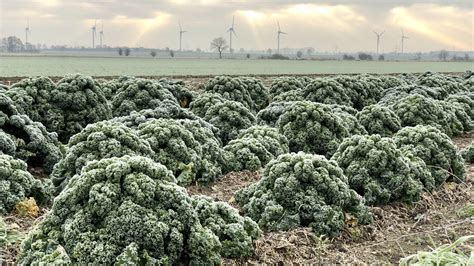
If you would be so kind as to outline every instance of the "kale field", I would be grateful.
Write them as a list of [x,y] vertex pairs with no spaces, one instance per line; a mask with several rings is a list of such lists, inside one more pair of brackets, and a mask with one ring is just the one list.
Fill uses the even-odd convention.
[[[474,74],[462,63],[399,62],[334,62],[323,64],[317,61],[203,60],[193,65],[190,60],[117,59],[60,57],[44,60],[40,57],[24,57],[5,64],[9,57],[1,57],[0,74],[0,264],[163,264],[167,265],[272,264],[413,264],[474,265]],[[310,72],[338,74],[328,76],[304,75],[303,68]],[[420,72],[421,68],[456,73]],[[212,77],[173,77],[172,76],[207,75]]]
[[461,72],[472,68],[472,62],[406,61],[348,61],[328,60],[324,61],[312,60],[297,60],[229,59],[224,60],[200,58],[181,58],[121,57],[104,57],[92,56],[88,57],[70,56],[10,56],[0,55],[0,76],[5,77],[18,77],[42,75],[53,76],[63,76],[69,73],[80,73],[93,76],[117,76],[122,75],[145,76],[166,76],[223,75],[273,75],[318,73],[326,74],[361,73],[404,73],[423,72],[429,70],[439,72]]

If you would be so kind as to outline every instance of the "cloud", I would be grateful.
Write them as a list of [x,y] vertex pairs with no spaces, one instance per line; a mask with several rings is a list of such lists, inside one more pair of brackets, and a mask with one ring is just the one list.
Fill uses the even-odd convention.
[[282,36],[282,47],[314,47],[320,51],[333,51],[336,46],[345,51],[373,51],[375,46],[375,37],[372,30],[387,30],[381,41],[381,51],[394,51],[400,44],[400,27],[404,28],[410,37],[406,45],[406,51],[421,51],[454,48],[473,51],[472,5],[471,1],[457,0],[449,1],[433,0],[421,5],[419,1],[403,0],[345,0],[325,1],[271,0],[143,0],[125,1],[119,0],[0,0],[0,22],[2,26],[0,36],[10,35],[23,36],[27,17],[31,18],[31,40],[42,43],[91,46],[90,27],[96,19],[99,25],[104,24],[105,39],[107,45],[136,45],[148,47],[175,47],[179,46],[178,19],[187,31],[183,39],[183,47],[189,49],[208,48],[211,39],[220,36],[228,38],[227,31],[235,14],[237,37],[233,42],[235,47],[266,49],[276,47],[276,20],[280,21],[282,29],[290,34]]
[[464,50],[472,50],[474,37],[472,20],[474,16],[473,10],[463,9],[451,6],[443,6],[431,4],[416,4],[409,7],[399,7],[393,8],[390,12],[390,23],[403,28],[416,34],[416,38],[412,38],[411,42],[428,41],[434,42],[450,49],[452,48]]

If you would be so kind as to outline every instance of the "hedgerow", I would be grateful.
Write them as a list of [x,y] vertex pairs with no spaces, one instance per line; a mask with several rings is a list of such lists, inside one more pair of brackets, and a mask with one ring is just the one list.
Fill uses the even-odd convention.
[[232,101],[225,101],[212,106],[209,108],[203,119],[220,129],[220,133],[219,133],[221,141],[225,145],[231,140],[236,138],[238,134],[239,130],[248,128],[256,123],[256,118],[254,114],[247,108],[242,104],[238,102]]
[[[166,167],[145,157],[125,157],[105,159],[89,163],[80,174],[73,177],[63,192],[57,197],[51,210],[41,222],[36,226],[23,243],[18,261],[19,264],[33,264],[65,262],[75,264],[112,264],[116,263],[139,264],[176,264],[184,262],[194,265],[210,265],[219,264],[223,246],[233,247],[242,246],[234,249],[231,255],[239,256],[248,253],[247,242],[243,242],[239,235],[247,234],[250,238],[243,238],[248,242],[255,234],[250,236],[250,227],[242,228],[232,225],[231,220],[223,215],[212,212],[209,216],[220,223],[214,224],[209,220],[205,220],[206,228],[201,224],[199,218],[207,215],[208,206],[198,209],[202,214],[194,210],[191,199],[185,189],[175,184],[175,178]],[[222,234],[222,243],[214,232]],[[227,227],[235,230],[222,232]]]
[[337,104],[342,105],[353,106],[350,96],[347,94],[347,90],[339,83],[337,81],[325,78],[321,78],[319,79],[315,79],[302,90],[302,95],[305,100],[327,104]]
[[103,121],[97,123],[91,124],[70,139],[67,151],[64,157],[55,167],[50,177],[55,188],[55,195],[59,194],[64,188],[72,177],[77,174],[80,174],[84,166],[89,162],[95,160],[100,160],[105,158],[120,157],[127,155],[139,155],[152,158],[155,154],[147,141],[140,138],[138,134],[134,130],[129,128],[122,124],[108,121]]
[[40,122],[51,132],[58,132],[65,122],[60,108],[55,103],[53,98],[54,96],[53,91],[56,91],[56,86],[52,80],[47,77],[31,77],[23,79],[17,83],[13,84],[10,89],[5,92],[13,101],[15,106],[20,114],[24,114],[30,117],[33,121]]
[[245,213],[260,225],[262,229],[271,231],[280,230],[287,230],[300,226],[310,226],[317,235],[335,236],[344,228],[344,212],[354,213],[360,223],[370,222],[371,218],[362,198],[354,191],[350,189],[347,183],[347,179],[334,161],[329,161],[322,156],[302,153],[281,154],[277,159],[272,160],[265,168],[262,179],[248,187],[238,191],[235,195],[236,201],[242,206]]
[[253,138],[258,140],[264,145],[266,150],[270,152],[274,157],[276,157],[282,154],[289,152],[289,143],[287,138],[283,135],[279,133],[277,129],[272,127],[266,126],[253,126],[239,132],[238,138]]
[[[207,135],[199,136],[195,136],[194,133],[198,133],[197,130],[192,131],[188,129],[177,120],[167,119],[156,119],[142,124],[138,127],[138,131],[140,138],[146,140],[154,151],[155,155],[153,156],[154,160],[164,165],[174,173],[180,185],[186,186],[196,182],[202,184],[207,184],[213,181],[222,174],[221,165],[224,155],[212,154],[220,151],[219,146],[219,142],[213,136],[209,130]],[[203,141],[204,138],[211,138],[201,145],[199,140]],[[206,145],[210,143],[213,139],[214,146]],[[194,126],[199,128],[199,124],[195,122]],[[188,123],[193,123],[189,119]],[[204,131],[206,128],[200,128]]]
[[421,158],[425,162],[435,181],[435,187],[439,187],[441,185],[447,180],[451,180],[458,181],[463,179],[464,171],[464,164],[461,156],[454,144],[448,136],[436,128],[431,126],[418,125],[420,126],[408,127],[403,128],[394,135],[394,140],[398,147],[404,150],[406,150]]
[[240,216],[237,210],[224,202],[214,201],[212,198],[202,195],[192,196],[192,205],[198,216],[201,225],[205,228],[209,228],[219,239],[222,245],[221,254],[223,257],[234,258],[249,256],[253,254],[253,247],[252,242],[261,236],[261,231],[257,224],[253,220],[248,217],[244,217]]
[[60,144],[57,137],[57,134],[48,132],[44,126],[38,122],[33,122],[27,115],[19,115],[11,99],[4,94],[0,94],[0,133],[2,133],[0,151],[10,155],[18,159],[24,160],[31,167],[41,167],[48,175],[52,170],[54,165],[61,159],[62,155],[60,149]]
[[139,111],[145,109],[152,109],[160,106],[163,102],[168,101],[173,102],[178,105],[177,101],[171,92],[165,88],[159,83],[155,81],[139,78],[130,78],[123,83],[114,96],[111,101],[113,117],[129,115],[131,111]]
[[268,89],[267,89],[259,79],[247,77],[245,77],[240,80],[247,86],[247,89],[253,101],[255,106],[255,110],[258,111],[265,108],[270,102],[270,98]]
[[[383,204],[392,201],[396,201],[400,200],[409,203],[419,200],[423,186],[420,180],[430,179],[431,176],[427,169],[422,173],[413,170],[412,161],[405,157],[401,150],[397,148],[396,142],[389,138],[384,138],[379,135],[356,135],[345,139],[341,144],[331,159],[337,162],[344,172],[348,179],[350,188],[355,190],[356,192],[364,197],[368,204]],[[421,173],[421,177],[416,175]]]
[[205,92],[215,93],[221,95],[224,99],[232,101],[240,102],[247,108],[251,110],[255,110],[256,108],[254,101],[247,86],[243,81],[238,78],[234,78],[226,76],[218,76],[209,80],[205,87]]
[[401,122],[398,116],[392,111],[387,107],[377,104],[374,105],[366,106],[356,116],[361,125],[366,129],[369,134],[378,134],[386,137],[391,136],[398,131],[401,127]]
[[471,164],[474,163],[474,141],[472,142],[471,142],[469,146],[462,150],[462,155],[466,162],[471,163]]
[[289,77],[279,77],[274,79],[273,78],[271,86],[269,90],[271,97],[275,97],[285,92],[291,91],[294,90],[303,89],[304,85],[297,78]]
[[200,117],[204,117],[209,108],[217,104],[218,104],[222,103],[226,101],[220,94],[214,93],[209,93],[205,92],[198,95],[194,101],[190,104],[190,110],[195,114]]
[[48,178],[43,182],[38,179],[36,179],[28,172],[26,163],[21,160],[16,159],[8,155],[2,154],[0,152],[0,214],[5,214],[11,211],[17,203],[30,197],[33,197],[37,203],[45,203],[50,200],[51,196],[49,187]]
[[458,93],[463,91],[467,91],[467,90],[460,81],[453,77],[445,75],[434,73],[426,72],[418,77],[416,83],[420,85],[431,87],[441,87],[450,94]]
[[51,99],[54,103],[61,111],[63,120],[57,132],[60,141],[67,142],[71,136],[81,131],[86,125],[111,118],[111,112],[110,107],[103,93],[91,77],[78,74],[71,75],[67,75],[57,83],[57,86],[51,92],[52,96]]
[[300,102],[294,102],[286,107],[277,122],[277,127],[280,133],[284,135],[289,141],[289,145],[290,151],[294,152],[301,151],[329,156],[336,150],[343,138],[348,137],[349,132],[345,125],[344,121],[327,105],[305,101]]

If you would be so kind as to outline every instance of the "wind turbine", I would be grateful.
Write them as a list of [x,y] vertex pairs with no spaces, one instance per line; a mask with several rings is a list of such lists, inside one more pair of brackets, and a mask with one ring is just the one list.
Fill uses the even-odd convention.
[[185,33],[188,31],[183,30],[180,22],[179,21],[179,26],[180,32],[179,30],[180,36],[180,40],[179,44],[180,42],[179,50],[181,53],[182,49],[182,39],[183,33]]
[[377,54],[379,54],[379,49],[380,39],[382,35],[383,35],[385,31],[384,31],[380,33],[375,32],[377,31],[372,31],[375,33],[377,40]]
[[100,41],[100,47],[104,46],[103,45],[103,40],[104,34],[103,27],[104,25],[102,21],[101,29],[99,33]]
[[280,48],[280,35],[283,34],[288,34],[285,32],[281,31],[280,25],[278,20],[277,22],[278,28],[278,34],[277,38],[278,42],[277,50],[277,54],[279,54]]
[[232,35],[235,35],[236,39],[237,37],[234,27],[235,17],[236,16],[233,16],[232,25],[228,30],[227,32],[229,32],[230,36],[230,47],[229,47],[230,49],[230,53],[233,53],[232,44]]
[[403,27],[401,30],[402,33],[401,38],[401,52],[403,55],[404,51],[404,40],[410,38],[404,34]]
[[92,29],[92,48],[95,48],[95,44],[96,30],[97,29],[96,24],[96,20],[95,22],[91,29]]
[[27,18],[27,25],[25,29],[25,44],[29,43],[28,42],[28,36],[30,32],[29,22],[29,18]]

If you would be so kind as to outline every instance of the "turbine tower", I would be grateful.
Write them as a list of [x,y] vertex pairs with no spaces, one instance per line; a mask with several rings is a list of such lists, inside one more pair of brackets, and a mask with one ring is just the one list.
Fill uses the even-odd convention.
[[227,32],[229,32],[230,36],[230,43],[229,50],[230,48],[230,53],[233,53],[232,44],[232,37],[234,34],[237,39],[237,36],[234,28],[235,16],[233,16],[232,25],[228,30]]
[[288,34],[285,32],[281,31],[280,25],[278,20],[277,22],[278,28],[278,34],[277,39],[278,43],[277,50],[277,54],[279,54],[280,48],[280,35],[283,34]]
[[29,18],[27,18],[27,25],[25,29],[25,44],[29,43],[28,42],[28,36],[30,32],[29,23]]
[[378,55],[379,53],[379,49],[380,39],[382,35],[383,35],[385,31],[384,31],[380,33],[375,32],[377,31],[373,31],[375,34],[377,39],[377,43],[376,50]]
[[180,21],[179,24],[179,30],[180,28],[179,32],[180,36],[179,45],[179,50],[181,53],[182,49],[182,39],[183,33],[185,33],[188,31],[183,30]]
[[96,30],[97,29],[96,26],[96,22],[95,22],[91,29],[92,29],[92,46],[93,50],[95,48],[95,44]]
[[404,51],[404,40],[410,38],[404,34],[403,27],[401,30],[402,33],[401,38],[401,52],[403,55]]
[[100,41],[100,47],[103,47],[103,40],[104,34],[103,27],[104,25],[102,21],[101,29],[99,33]]

